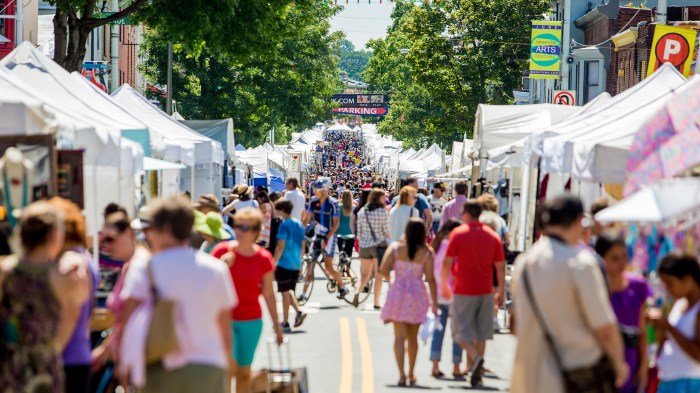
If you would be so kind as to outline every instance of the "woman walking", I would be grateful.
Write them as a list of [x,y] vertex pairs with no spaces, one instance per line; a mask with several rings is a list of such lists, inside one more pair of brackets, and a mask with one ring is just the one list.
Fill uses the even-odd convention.
[[357,308],[359,300],[359,292],[363,290],[369,281],[372,270],[375,274],[374,283],[374,309],[381,309],[380,303],[381,290],[383,278],[379,271],[381,262],[387,248],[387,239],[390,238],[389,221],[389,216],[385,207],[385,193],[380,189],[374,189],[370,194],[369,199],[369,203],[362,208],[358,214],[358,219],[357,232],[360,242],[360,248],[359,253],[361,264],[361,280],[357,289],[358,293],[354,296],[353,305]]
[[283,343],[283,334],[279,322],[273,285],[275,264],[271,254],[256,243],[262,231],[263,217],[259,209],[245,208],[234,214],[236,240],[219,244],[212,250],[212,255],[221,259],[228,264],[239,303],[232,311],[233,353],[235,364],[236,388],[237,393],[249,393],[251,389],[251,367],[257,346],[262,333],[262,312],[258,296],[263,295],[272,320],[278,343]]
[[345,190],[341,193],[340,212],[339,225],[337,233],[337,243],[339,252],[344,252],[349,258],[352,257],[352,253],[354,244],[353,231],[351,224],[352,214],[354,206],[352,192],[349,190]]
[[[438,293],[439,320],[442,328],[434,330],[431,345],[431,350],[430,359],[433,366],[431,375],[436,378],[440,378],[445,375],[440,371],[439,366],[441,359],[442,347],[449,314],[450,305],[452,301],[443,297]],[[438,288],[441,286],[441,275],[443,264],[449,241],[449,236],[451,232],[462,224],[462,220],[452,218],[439,229],[432,244],[433,249],[437,251],[435,256],[434,269],[435,280]],[[460,367],[463,351],[459,344],[453,341],[452,346],[452,357],[453,369],[452,374],[455,378],[463,376]]]
[[661,379],[657,393],[692,393],[700,391],[700,266],[696,257],[685,255],[669,255],[662,260],[658,269],[660,278],[664,283],[669,293],[676,301],[667,317],[662,314],[660,310],[650,310],[648,316],[650,323],[655,326],[662,350],[657,363]]
[[[405,238],[398,242],[393,242],[385,255],[381,272],[383,276],[389,277],[391,270],[395,271],[394,280],[391,284],[381,316],[382,320],[386,323],[393,323],[395,336],[394,350],[400,376],[398,386],[416,385],[416,379],[414,371],[417,356],[418,342],[417,338],[420,325],[424,322],[428,310],[431,305],[433,314],[438,314],[436,287],[434,273],[434,256],[433,251],[426,243],[426,233],[425,226],[422,220],[418,218],[411,218],[408,223],[405,232]],[[409,370],[407,379],[404,366],[406,348],[408,352]],[[429,299],[423,279],[424,275],[431,291]]]
[[65,238],[61,257],[58,262],[59,267],[73,260],[80,259],[87,274],[83,284],[89,288],[89,296],[81,306],[78,318],[69,341],[62,354],[66,386],[66,392],[87,393],[90,385],[92,359],[91,355],[90,322],[99,275],[98,268],[86,248],[85,220],[79,207],[70,201],[55,196],[49,202],[54,208],[62,212],[64,218]]
[[646,322],[645,308],[648,300],[652,295],[651,289],[644,278],[633,274],[626,271],[629,261],[627,249],[624,238],[607,235],[601,235],[596,242],[595,250],[604,261],[608,280],[611,304],[618,321],[623,339],[625,360],[631,373],[625,383],[620,389],[620,393],[637,393],[646,389],[648,373]]
[[399,241],[404,233],[407,224],[412,217],[419,217],[419,211],[413,207],[416,201],[417,190],[413,187],[409,186],[404,186],[399,193],[399,198],[395,207],[391,209],[389,221],[391,236],[392,241]]
[[15,393],[30,391],[64,392],[64,374],[61,353],[71,338],[83,305],[89,297],[88,273],[83,260],[77,253],[65,253],[60,265],[56,263],[64,244],[64,220],[62,212],[47,202],[36,202],[25,208],[19,221],[19,235],[22,251],[18,258],[8,257],[0,262],[0,329],[4,333],[0,345],[0,385],[4,392]]

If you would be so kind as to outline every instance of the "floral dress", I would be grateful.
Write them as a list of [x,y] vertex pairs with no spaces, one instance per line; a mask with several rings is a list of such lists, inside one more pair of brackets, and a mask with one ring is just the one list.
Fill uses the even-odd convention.
[[411,324],[420,324],[424,322],[430,305],[430,301],[423,278],[425,271],[425,261],[428,257],[427,252],[425,259],[419,263],[397,259],[397,250],[395,247],[394,252],[395,265],[394,266],[395,277],[389,288],[385,305],[382,309],[381,318],[385,323],[396,322]]
[[52,346],[56,334],[60,316],[60,306],[53,294],[49,280],[50,270],[56,266],[53,262],[40,265],[20,263],[7,274],[0,287],[2,295],[0,302],[0,389],[3,393],[28,392],[36,393],[43,392],[64,392],[63,367],[60,354],[56,352]]

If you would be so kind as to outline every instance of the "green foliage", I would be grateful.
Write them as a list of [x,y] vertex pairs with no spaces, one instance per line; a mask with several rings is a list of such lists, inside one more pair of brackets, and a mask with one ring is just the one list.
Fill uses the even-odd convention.
[[529,55],[530,21],[537,19],[548,9],[547,0],[443,0],[438,8],[430,5],[415,6],[409,2],[398,2],[392,16],[393,21],[386,38],[371,41],[368,45],[374,53],[363,73],[372,90],[389,92],[392,98],[389,113],[379,124],[380,132],[393,135],[405,141],[407,145],[416,147],[436,142],[450,149],[452,140],[460,140],[464,134],[472,135],[476,109],[479,103],[512,104],[512,90],[519,88],[522,74],[525,69]]
[[[330,98],[341,86],[337,70],[338,54],[342,33],[330,33],[329,18],[337,12],[335,8],[312,6],[301,7],[298,2],[295,7],[288,7],[284,18],[289,28],[296,31],[294,35],[276,37],[271,34],[268,46],[275,48],[274,53],[266,50],[245,56],[239,54],[221,53],[207,45],[193,52],[181,44],[175,48],[173,74],[173,96],[178,104],[178,111],[187,119],[211,119],[233,117],[237,142],[249,146],[255,146],[264,142],[273,126],[277,143],[287,143],[291,134],[330,116],[332,105]],[[167,66],[167,35],[162,35],[160,30],[153,29],[146,34],[143,49],[146,58],[144,69],[147,80],[154,84],[165,85]]]
[[341,43],[339,53],[339,64],[338,66],[341,71],[345,71],[350,79],[362,81],[362,73],[372,55],[371,51],[363,50],[355,50],[354,44],[345,38]]

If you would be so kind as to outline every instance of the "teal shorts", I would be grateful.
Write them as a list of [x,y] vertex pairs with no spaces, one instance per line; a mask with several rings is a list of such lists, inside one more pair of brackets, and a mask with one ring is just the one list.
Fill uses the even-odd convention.
[[233,321],[231,324],[233,335],[233,341],[232,354],[238,365],[244,367],[248,367],[252,365],[256,349],[262,333],[263,323],[262,319],[256,319],[258,320],[240,321]]

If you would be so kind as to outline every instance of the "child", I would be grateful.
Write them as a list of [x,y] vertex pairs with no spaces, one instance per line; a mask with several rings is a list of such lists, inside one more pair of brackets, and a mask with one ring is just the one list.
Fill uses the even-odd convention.
[[283,219],[278,229],[277,236],[277,245],[275,249],[274,258],[277,265],[275,274],[278,285],[278,292],[282,293],[283,307],[283,320],[282,327],[286,333],[292,331],[288,322],[290,304],[294,308],[297,314],[295,319],[294,328],[300,327],[307,315],[301,312],[294,292],[300,272],[302,260],[302,250],[304,250],[305,241],[303,224],[298,220],[290,216],[293,209],[293,204],[287,200],[278,200],[275,204],[276,216]]
[[687,393],[700,392],[700,266],[696,258],[692,256],[670,255],[663,259],[658,269],[660,277],[664,283],[670,295],[676,300],[667,318],[658,310],[649,310],[648,317],[650,322],[654,325],[661,340],[662,349],[658,362],[661,382],[658,389],[658,393]]

